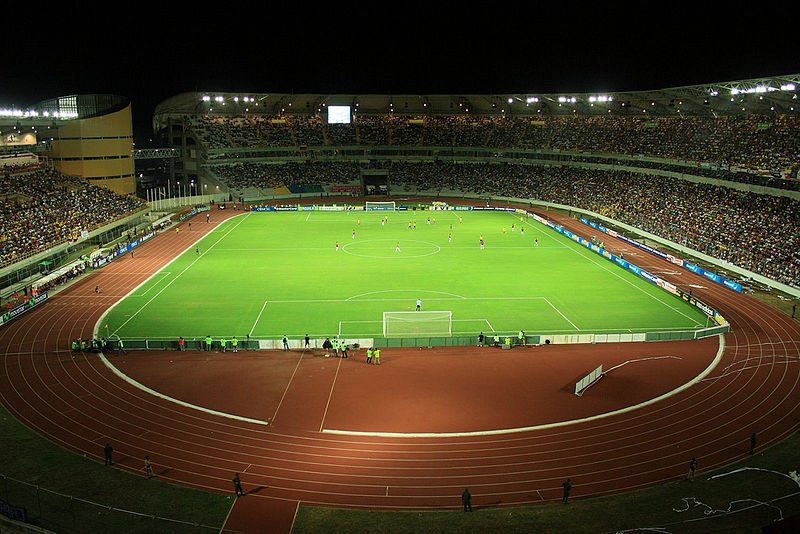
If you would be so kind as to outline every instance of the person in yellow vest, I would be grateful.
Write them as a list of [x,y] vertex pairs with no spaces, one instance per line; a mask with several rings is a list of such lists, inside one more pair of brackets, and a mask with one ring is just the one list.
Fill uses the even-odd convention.
[[380,365],[380,349],[376,348],[374,351],[374,356],[373,356],[375,364]]
[[367,364],[371,364],[373,356],[373,353],[371,348],[367,348],[366,355],[366,362]]

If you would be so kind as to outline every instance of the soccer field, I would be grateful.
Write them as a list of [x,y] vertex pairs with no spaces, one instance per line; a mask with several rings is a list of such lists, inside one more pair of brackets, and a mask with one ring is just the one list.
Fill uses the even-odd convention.
[[[450,311],[452,336],[496,333],[563,334],[687,330],[705,327],[707,318],[697,309],[531,219],[505,212],[451,211],[362,211],[354,212],[302,211],[298,212],[247,212],[227,220],[197,243],[200,255],[191,247],[112,308],[104,319],[109,335],[132,339],[202,338],[206,335],[263,339],[334,336],[339,335],[353,338],[383,336],[383,312],[415,312],[417,298],[423,311]],[[486,245],[482,251],[479,242],[482,236]]]

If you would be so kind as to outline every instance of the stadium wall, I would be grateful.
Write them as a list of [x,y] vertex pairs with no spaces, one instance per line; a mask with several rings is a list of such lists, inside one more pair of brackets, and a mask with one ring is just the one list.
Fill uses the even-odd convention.
[[53,164],[56,169],[64,174],[85,178],[95,185],[107,188],[121,194],[131,194],[136,192],[136,186],[133,150],[133,133],[131,107],[128,105],[117,111],[88,118],[71,120],[60,126],[51,143],[51,151],[43,153]]

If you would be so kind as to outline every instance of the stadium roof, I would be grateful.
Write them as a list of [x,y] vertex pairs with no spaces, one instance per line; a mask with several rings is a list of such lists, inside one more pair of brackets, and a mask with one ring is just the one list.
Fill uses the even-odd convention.
[[800,83],[800,74],[786,75],[654,90],[626,92],[582,93],[467,94],[455,95],[328,94],[193,92],[177,95],[159,103],[154,114],[154,126],[157,131],[168,115],[207,114],[237,115],[259,113],[274,115],[324,113],[328,105],[350,105],[356,113],[414,115],[418,116],[459,114],[524,116],[529,115],[596,115],[610,113],[633,115],[669,116],[750,113],[790,113],[798,111],[797,88]]

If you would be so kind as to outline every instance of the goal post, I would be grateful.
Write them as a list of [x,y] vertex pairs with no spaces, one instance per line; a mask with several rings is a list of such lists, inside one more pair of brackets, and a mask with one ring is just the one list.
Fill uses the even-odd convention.
[[411,311],[409,312],[383,312],[383,337],[448,337],[452,335],[452,311]]
[[374,211],[378,210],[387,211],[396,211],[396,203],[393,201],[380,202],[374,201],[367,201],[365,204],[365,211]]

